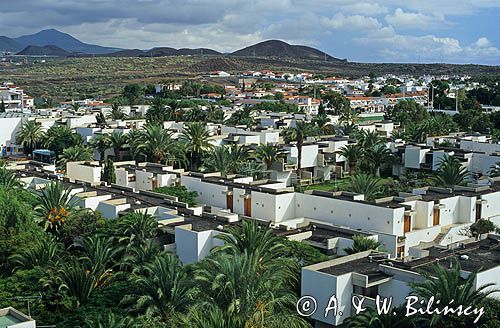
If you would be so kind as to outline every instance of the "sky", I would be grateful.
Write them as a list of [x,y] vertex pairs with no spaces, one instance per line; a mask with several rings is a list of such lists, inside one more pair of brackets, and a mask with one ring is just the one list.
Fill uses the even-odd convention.
[[500,65],[500,0],[408,0],[404,1],[386,0],[309,0],[305,1],[291,0],[16,0],[0,7],[0,33],[12,37],[33,33],[43,29],[54,28],[72,35],[84,42],[114,47],[147,49],[160,46],[179,47],[205,47],[224,52],[230,52],[261,41],[272,39],[280,39],[293,44],[309,45],[324,51],[335,57],[362,62],[409,62],[424,63],[435,62],[487,64]]

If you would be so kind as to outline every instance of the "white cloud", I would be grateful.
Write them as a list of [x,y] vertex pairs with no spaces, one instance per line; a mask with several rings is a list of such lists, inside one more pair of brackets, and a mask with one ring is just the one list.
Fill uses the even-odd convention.
[[381,26],[380,22],[375,18],[358,15],[347,16],[343,14],[339,13],[330,18],[326,17],[321,17],[319,20],[320,25],[325,28],[329,28],[339,30],[343,29],[344,30],[356,31],[357,30],[365,30],[369,29],[380,28]]
[[385,19],[388,24],[397,28],[414,29],[426,29],[431,28],[439,24],[442,25],[445,23],[444,17],[441,15],[426,15],[421,13],[407,12],[398,7],[392,15],[386,15]]
[[355,39],[355,43],[363,45],[375,46],[381,58],[385,58],[401,62],[408,61],[439,62],[465,63],[474,62],[495,63],[500,55],[500,50],[492,45],[490,41],[484,37],[479,38],[476,42],[463,47],[458,39],[449,37],[440,37],[433,35],[413,36],[415,35],[404,35],[396,33],[393,27],[389,26],[367,34],[365,37]]

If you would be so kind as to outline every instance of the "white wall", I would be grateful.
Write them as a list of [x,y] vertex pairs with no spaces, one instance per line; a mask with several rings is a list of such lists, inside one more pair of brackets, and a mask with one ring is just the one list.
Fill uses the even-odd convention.
[[87,182],[92,183],[99,183],[101,180],[101,167],[87,165],[76,162],[68,162],[66,165],[66,176],[71,180],[78,180]]
[[101,213],[102,217],[110,219],[113,219],[118,217],[118,213],[127,209],[132,205],[128,204],[111,204],[104,202],[100,202],[96,209],[97,210]]
[[484,218],[497,221],[496,220],[500,217],[500,192],[493,192],[495,193],[490,193],[479,196],[482,200],[486,200],[486,203],[481,204],[481,217]]
[[136,182],[136,188],[139,190],[145,190],[149,191],[152,190],[153,180],[153,173],[148,172],[140,170],[135,170]]
[[119,168],[115,169],[116,183],[118,185],[127,187],[128,185],[129,187],[128,176],[128,171],[125,169],[117,169]]
[[227,197],[226,194],[228,187],[224,185],[209,183],[201,181],[200,178],[183,175],[181,178],[181,185],[185,186],[188,190],[193,191],[197,191],[198,195],[197,199],[199,203],[224,208],[226,208]]
[[297,217],[314,218],[338,225],[346,226],[355,229],[361,229],[381,232],[390,234],[399,235],[403,235],[403,226],[404,208],[389,208],[358,202],[354,202],[331,198],[299,193],[296,193],[296,206],[295,213]]
[[[319,321],[333,325],[339,325],[350,316],[351,310],[352,284],[351,273],[340,276],[335,276],[325,273],[304,268],[303,267],[301,275],[301,296],[311,296],[315,298],[317,302],[317,310],[311,318]],[[344,316],[333,316],[332,311],[325,319],[324,314],[324,310],[328,305],[330,298],[335,295],[340,306],[339,306],[338,310],[343,312]]]
[[83,198],[78,197],[78,195],[73,196],[72,201],[75,201],[75,206],[82,208],[90,209],[95,211],[99,205],[100,202],[113,198],[111,194],[106,194],[104,195],[95,196],[87,197],[81,197]]
[[187,264],[196,263],[209,255],[213,247],[222,246],[224,242],[214,237],[222,232],[211,230],[198,232],[181,227],[175,227],[175,241],[177,254],[182,263]]
[[[476,277],[475,283],[475,287],[476,289],[487,284],[492,283],[496,283],[496,286],[495,286],[485,289],[485,291],[488,291],[494,289],[498,290],[498,288],[500,284],[500,266],[496,266],[488,270],[483,271],[478,273]],[[490,297],[500,298],[500,292],[496,292],[491,294]]]
[[405,148],[404,159],[404,166],[408,168],[413,168],[420,169],[420,164],[424,162],[425,162],[425,154],[430,150],[428,149],[422,149],[419,147],[412,147],[410,146]]
[[0,118],[0,146],[6,146],[15,143],[15,138],[17,133],[20,129],[22,125],[23,119],[20,117],[15,117],[13,118]]

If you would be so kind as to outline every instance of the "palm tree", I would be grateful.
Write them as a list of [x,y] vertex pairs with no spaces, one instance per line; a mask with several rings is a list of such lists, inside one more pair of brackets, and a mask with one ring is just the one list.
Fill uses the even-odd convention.
[[85,319],[85,322],[88,327],[95,328],[139,328],[143,327],[137,320],[132,317],[124,317],[120,318],[112,312],[110,312],[105,315],[99,315],[95,318],[92,319],[88,318]]
[[368,149],[373,147],[378,144],[383,143],[383,141],[379,134],[377,132],[373,131],[365,130],[363,130],[359,133],[358,138],[358,144],[364,149]]
[[280,238],[275,236],[269,226],[270,225],[264,226],[260,225],[254,220],[244,220],[242,227],[229,227],[225,229],[226,234],[217,235],[216,238],[223,241],[224,245],[213,250],[216,254],[218,252],[241,253],[246,252],[250,254],[257,254],[265,260],[270,260],[279,258],[284,251],[284,244],[282,243]]
[[378,314],[376,310],[372,308],[370,308],[365,311],[357,315],[350,320],[348,327],[351,328],[407,328],[416,327],[415,321],[412,317],[406,316],[404,309],[395,309],[390,312],[386,314],[382,313]]
[[237,168],[236,173],[242,175],[253,177],[256,180],[262,179],[265,175],[263,174],[265,170],[265,168],[263,164],[258,162],[254,160],[245,161],[242,165]]
[[354,235],[352,239],[353,239],[353,244],[352,246],[348,248],[344,248],[344,251],[348,254],[353,254],[369,250],[376,250],[380,249],[381,245],[381,243],[375,240],[359,235]]
[[93,157],[92,150],[88,147],[81,145],[77,145],[64,149],[59,159],[59,164],[64,165],[69,162],[88,161],[92,161]]
[[[463,306],[464,308],[468,306],[475,308],[485,301],[487,297],[493,293],[498,292],[498,289],[492,288],[496,283],[490,283],[476,287],[477,270],[468,275],[465,279],[462,278],[460,262],[456,261],[453,269],[448,269],[438,264],[433,267],[433,273],[425,271],[421,273],[425,278],[424,282],[410,283],[415,295],[427,301],[432,297],[440,301],[441,304],[450,304],[452,301],[453,307]],[[431,327],[437,326],[441,327],[446,317],[435,314],[429,318],[425,318],[429,322]]]
[[285,134],[286,139],[290,141],[295,141],[298,153],[297,158],[297,171],[300,178],[301,171],[302,149],[304,141],[307,137],[317,135],[317,129],[311,124],[301,121],[296,121],[295,127],[286,129]]
[[81,105],[75,102],[73,102],[70,106],[72,111],[74,112],[72,113],[77,113],[79,110],[81,106],[79,106]]
[[53,151],[57,154],[60,154],[65,149],[69,147],[83,144],[83,141],[80,135],[76,133],[66,125],[56,125],[51,126],[44,135],[42,141],[43,146]]
[[135,213],[130,213],[121,218],[118,224],[124,237],[120,241],[126,240],[129,245],[141,245],[149,239],[155,237],[158,228],[158,224],[155,218],[145,212],[138,213],[134,212]]
[[91,139],[89,143],[90,147],[94,148],[95,149],[99,152],[99,160],[101,164],[105,159],[105,151],[111,147],[111,143],[109,138],[105,135],[101,134],[98,134]]
[[128,116],[120,109],[120,105],[116,102],[111,105],[111,112],[107,114],[107,118],[114,120],[121,120],[126,118]]
[[15,173],[9,170],[5,167],[4,166],[0,166],[0,186],[6,189],[14,189],[22,186],[21,182],[18,178]]
[[315,116],[313,120],[313,123],[317,125],[317,126],[320,130],[322,135],[331,134],[333,133],[333,125],[329,124],[327,124],[331,121],[326,114],[322,114]]
[[349,185],[349,189],[353,192],[363,194],[366,200],[372,200],[376,198],[382,191],[381,181],[380,178],[367,174],[360,173],[352,176]]
[[273,162],[276,162],[280,160],[284,156],[284,152],[279,146],[271,144],[262,144],[258,145],[255,151],[255,156],[264,163],[265,163],[267,171],[268,170],[270,170]]
[[188,285],[188,276],[185,268],[175,256],[165,253],[154,258],[156,259],[151,263],[144,266],[144,274],[138,275],[134,273],[131,277],[131,281],[137,286],[135,294],[131,295],[127,298],[136,300],[136,308],[146,308],[148,313],[161,316],[163,322],[168,323],[175,311],[183,311],[189,306],[192,301],[192,290]]
[[207,111],[207,113],[205,119],[208,122],[218,123],[219,124],[224,122],[224,111],[221,109],[214,107],[216,106],[210,105]]
[[169,131],[162,128],[164,127],[157,125],[148,125],[143,132],[143,143],[137,147],[138,151],[149,159],[156,163],[160,163],[167,159],[169,155],[171,155],[173,151],[174,146],[171,137],[172,133]]
[[24,249],[19,253],[15,254],[10,257],[11,262],[13,263],[15,268],[26,270],[31,269],[37,266],[43,267],[49,265],[55,265],[60,260],[62,252],[62,247],[50,237],[46,235],[42,238],[34,239],[30,247]]
[[375,176],[380,177],[380,167],[384,164],[390,161],[392,157],[391,151],[387,148],[385,144],[381,143],[377,143],[366,151],[366,158],[374,169],[375,173]]
[[500,176],[500,162],[496,162],[495,164],[491,166],[489,171],[488,172],[489,176],[491,177],[495,177]]
[[22,124],[21,129],[17,132],[16,137],[16,142],[23,145],[24,149],[27,153],[31,153],[37,146],[42,140],[44,133],[41,125],[34,120],[27,120]]
[[197,296],[206,304],[211,304],[224,313],[223,317],[232,320],[233,327],[308,327],[308,323],[296,314],[295,306],[297,299],[292,290],[298,283],[298,267],[293,270],[278,260],[263,262],[260,253],[251,254],[245,250],[243,253],[220,253],[206,259],[198,265],[194,272],[194,282],[199,290]]
[[114,131],[109,135],[108,136],[109,142],[114,152],[115,160],[119,161],[120,159],[121,161],[120,151],[123,146],[127,143],[127,138],[125,134],[122,133],[124,132],[118,131]]
[[152,263],[154,259],[159,255],[160,249],[159,244],[153,239],[147,239],[146,241],[141,243],[137,245],[127,246],[125,254],[121,261],[121,269],[127,271],[138,274],[142,274],[145,265]]
[[78,259],[84,264],[87,269],[100,274],[108,273],[110,269],[114,266],[118,254],[121,249],[114,247],[114,246],[111,238],[107,238],[95,236],[90,237],[86,237],[76,240],[74,245],[82,256]]
[[210,136],[203,123],[199,122],[192,122],[187,125],[184,129],[179,139],[186,144],[186,149],[191,153],[190,162],[191,170],[196,172],[202,153],[214,147],[210,142]]
[[466,185],[469,175],[467,168],[464,167],[457,158],[448,155],[440,160],[438,171],[437,169],[436,174],[433,178],[436,185],[443,187],[454,188],[452,187],[456,186]]
[[143,139],[143,134],[140,130],[136,129],[133,129],[128,132],[126,136],[127,140],[127,143],[130,147],[131,152],[134,157],[137,155],[137,149],[139,145],[143,142],[142,137]]
[[348,144],[341,148],[338,152],[338,154],[346,158],[346,160],[348,164],[349,170],[350,175],[354,175],[356,167],[356,163],[362,158],[363,153],[361,147],[357,144]]
[[219,146],[214,149],[210,154],[210,156],[206,159],[205,164],[209,169],[218,172],[220,172],[222,176],[226,176],[234,171],[234,165],[233,160],[231,156],[230,148],[227,146]]
[[244,145],[236,145],[236,144],[229,147],[232,166],[234,171],[239,167],[249,160],[250,154],[250,150],[248,146]]
[[[70,262],[63,262],[56,271],[57,273],[56,278],[56,282],[59,286],[59,291],[64,291],[74,300],[73,306],[77,308],[91,298],[91,296],[95,290],[104,286],[108,279],[107,273],[102,273],[90,271],[81,264],[75,260]],[[48,281],[46,284],[50,284]]]
[[37,215],[36,220],[46,228],[52,231],[57,231],[60,226],[65,223],[74,210],[73,202],[71,200],[70,189],[65,189],[61,182],[57,181],[49,184],[39,193],[36,196],[38,205],[34,208]]

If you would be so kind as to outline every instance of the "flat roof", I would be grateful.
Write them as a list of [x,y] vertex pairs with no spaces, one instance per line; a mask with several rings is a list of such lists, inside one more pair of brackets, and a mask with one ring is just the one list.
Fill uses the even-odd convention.
[[[423,270],[432,273],[434,270],[434,265],[438,264],[445,268],[449,268],[450,262],[454,265],[459,262],[462,270],[470,272],[475,270],[484,271],[500,265],[500,241],[492,238],[488,238],[477,242],[466,244],[462,247],[447,248],[433,247],[426,249],[430,254],[425,257],[404,263],[398,262],[393,262],[394,266],[413,271]],[[465,254],[468,258],[461,258]]]
[[381,263],[375,260],[373,256],[370,261],[370,256],[361,258],[350,261],[332,265],[321,269],[318,271],[325,273],[337,276],[342,275],[353,272],[370,276],[371,275],[380,275],[379,266]]

